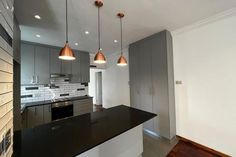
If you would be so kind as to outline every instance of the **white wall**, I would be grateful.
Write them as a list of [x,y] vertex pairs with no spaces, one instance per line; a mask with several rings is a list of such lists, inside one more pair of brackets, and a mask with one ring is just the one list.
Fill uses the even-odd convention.
[[176,85],[176,102],[177,134],[232,156],[236,156],[236,16],[229,16],[217,21],[202,25],[196,28],[189,29],[180,33],[173,33],[174,55],[175,80],[182,80],[183,84],[181,85]]
[[[119,53],[115,53],[107,57],[106,70],[104,70],[102,74],[103,80],[102,78],[103,84],[103,105],[106,109],[107,108],[123,104],[129,106],[130,106],[130,102],[129,83],[129,68],[128,66],[124,67],[120,67],[116,64],[118,59],[120,55]],[[128,62],[128,57],[127,50],[125,50],[124,54]]]

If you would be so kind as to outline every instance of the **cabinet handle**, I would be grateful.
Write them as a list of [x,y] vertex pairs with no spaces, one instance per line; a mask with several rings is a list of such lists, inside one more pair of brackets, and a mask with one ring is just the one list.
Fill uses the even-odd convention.
[[34,84],[34,76],[32,76],[31,80],[31,84]]
[[36,83],[39,83],[39,76],[37,74],[36,79]]
[[37,115],[37,108],[35,106],[35,115]]

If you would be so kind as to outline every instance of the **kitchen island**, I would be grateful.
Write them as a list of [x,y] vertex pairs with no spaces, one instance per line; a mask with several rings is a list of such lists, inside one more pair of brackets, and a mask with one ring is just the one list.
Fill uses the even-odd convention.
[[141,156],[143,149],[142,124],[156,116],[155,114],[139,110],[122,105],[99,112],[90,113],[57,121],[48,124],[42,125],[32,128],[14,132],[14,157],[75,157],[73,156],[82,157],[137,157]]

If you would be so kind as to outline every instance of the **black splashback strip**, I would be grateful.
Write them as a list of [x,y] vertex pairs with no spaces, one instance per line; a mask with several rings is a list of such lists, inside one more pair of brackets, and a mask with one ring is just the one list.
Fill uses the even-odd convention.
[[0,23],[0,35],[12,48],[12,38],[11,37],[2,25]]
[[60,94],[60,97],[69,96],[69,93],[64,93],[66,94]]
[[85,90],[85,88],[78,88],[77,91],[81,91]]
[[40,88],[38,87],[26,87],[25,90],[38,90]]
[[33,97],[33,95],[21,95],[21,98],[29,98]]

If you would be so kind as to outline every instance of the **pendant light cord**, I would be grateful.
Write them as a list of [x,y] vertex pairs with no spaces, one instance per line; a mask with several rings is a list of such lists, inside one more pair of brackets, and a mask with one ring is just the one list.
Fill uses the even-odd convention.
[[66,43],[68,43],[68,0],[66,0]]
[[121,39],[121,55],[123,55],[123,28],[122,21],[122,17],[120,17],[120,25]]
[[101,41],[100,33],[101,29],[100,31],[100,7],[98,7],[98,39],[99,45],[98,50],[101,50],[101,42],[100,39]]

